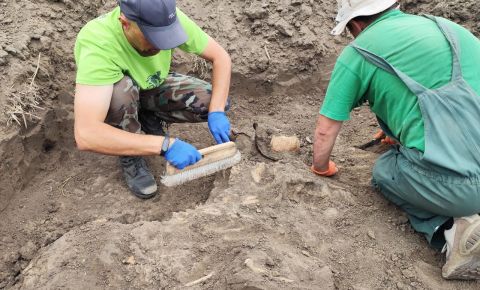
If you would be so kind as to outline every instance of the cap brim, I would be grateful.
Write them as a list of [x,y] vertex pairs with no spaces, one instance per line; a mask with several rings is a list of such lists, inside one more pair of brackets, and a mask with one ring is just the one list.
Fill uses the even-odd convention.
[[350,19],[347,19],[338,23],[331,32],[331,35],[335,35],[336,36],[341,34],[345,29],[348,23],[352,18],[348,18]]
[[142,32],[145,36],[148,41],[156,48],[160,50],[166,50],[175,48],[186,42],[188,40],[188,36],[185,32],[178,19],[175,22],[168,26],[164,27],[156,27],[145,25],[138,24]]
[[341,10],[337,13],[336,20],[340,20],[346,16],[346,18],[339,22],[331,32],[332,35],[340,35],[345,29],[349,21],[353,19],[358,16],[367,16],[376,14],[386,10],[387,9],[397,2],[397,0],[385,0],[379,4],[377,2],[379,1],[374,1],[370,3],[366,6],[356,11],[348,14]]

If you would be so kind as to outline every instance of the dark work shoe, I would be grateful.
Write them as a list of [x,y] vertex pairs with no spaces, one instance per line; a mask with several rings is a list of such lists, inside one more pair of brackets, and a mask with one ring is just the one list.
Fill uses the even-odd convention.
[[120,159],[120,163],[122,167],[124,176],[127,184],[130,189],[136,196],[140,198],[145,199],[151,198],[155,196],[157,191],[157,185],[155,179],[147,167],[145,159],[141,157],[126,156],[122,156]]

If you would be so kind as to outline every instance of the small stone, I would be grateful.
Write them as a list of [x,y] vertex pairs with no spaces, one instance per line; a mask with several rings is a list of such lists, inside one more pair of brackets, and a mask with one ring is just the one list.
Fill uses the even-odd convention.
[[408,218],[407,216],[403,216],[403,215],[398,218],[398,223],[399,225],[406,224],[408,222]]
[[129,256],[128,258],[122,261],[123,264],[127,264],[132,265],[136,264],[136,262],[134,256]]
[[5,59],[8,55],[8,54],[5,50],[1,49],[0,50],[0,60]]
[[281,19],[275,23],[275,28],[282,34],[289,37],[292,37],[294,33],[294,30],[289,23],[288,23],[283,19]]
[[43,239],[42,245],[45,246],[46,246],[54,242],[62,236],[63,235],[59,232],[49,232],[51,233],[47,233]]
[[266,270],[256,265],[255,264],[253,260],[249,258],[247,258],[244,263],[247,267],[255,273],[258,273],[262,274],[266,272]]
[[312,8],[308,5],[304,3],[303,5],[302,3],[301,10],[304,15],[308,17],[312,15],[313,13],[313,12]]
[[265,261],[265,265],[269,267],[274,267],[275,265],[275,264],[272,258],[268,257],[267,257]]
[[7,263],[14,264],[18,261],[20,257],[20,253],[16,251],[14,251],[7,254],[3,257],[4,262]]
[[312,144],[313,144],[313,142],[310,137],[307,136],[305,139],[307,143]]
[[371,239],[375,240],[376,238],[374,233],[373,230],[368,230],[367,234]]
[[18,53],[18,52],[13,46],[9,45],[5,47],[4,50],[5,51],[10,54],[13,55],[17,55]]
[[329,208],[327,209],[326,209],[324,213],[325,217],[327,217],[329,219],[336,218],[334,217],[338,216],[338,210],[335,208]]
[[252,6],[247,9],[246,9],[245,13],[247,16],[249,18],[253,20],[257,19],[261,19],[265,18],[268,14],[268,10],[267,10],[262,7],[255,6],[255,4],[252,5]]
[[51,214],[54,213],[56,213],[59,209],[60,208],[59,205],[53,202],[49,204],[47,208],[47,212]]
[[49,48],[51,46],[52,40],[50,37],[46,36],[41,36],[40,39],[41,45],[42,43],[43,48]]
[[404,277],[411,279],[411,278],[415,278],[415,271],[413,269],[407,268],[409,269],[402,270],[402,273]]
[[33,259],[34,256],[38,249],[38,248],[32,241],[28,241],[19,251],[21,257],[25,260],[29,260]]
[[251,175],[253,179],[256,183],[260,183],[261,180],[266,170],[266,164],[262,162],[263,163],[258,163],[255,168],[251,171]]
[[273,151],[280,152],[299,151],[300,149],[300,143],[299,139],[295,136],[287,137],[289,136],[273,136],[271,140],[271,147]]

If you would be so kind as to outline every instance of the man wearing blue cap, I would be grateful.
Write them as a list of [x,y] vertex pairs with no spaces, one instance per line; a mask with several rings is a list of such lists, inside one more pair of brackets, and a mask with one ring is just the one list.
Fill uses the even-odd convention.
[[[228,98],[231,70],[231,61],[227,52],[180,10],[176,6],[175,0],[119,0],[119,6],[112,11],[91,21],[84,26],[78,35],[75,47],[75,57],[77,68],[75,104],[75,138],[79,149],[106,154],[119,156],[127,184],[134,194],[141,198],[151,198],[156,194],[157,185],[142,156],[147,155],[162,155],[172,164],[180,169],[195,163],[201,159],[201,155],[195,147],[179,139],[170,138],[163,130],[166,124],[176,122],[207,122],[211,133],[217,143],[229,142],[230,124],[225,112],[228,108]],[[199,79],[170,72],[172,50],[177,47],[184,51],[196,54],[213,63],[212,85]]]

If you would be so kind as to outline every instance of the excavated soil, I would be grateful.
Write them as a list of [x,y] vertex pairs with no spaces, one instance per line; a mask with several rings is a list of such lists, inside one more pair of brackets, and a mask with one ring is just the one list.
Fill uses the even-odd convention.
[[[382,148],[364,151],[354,147],[368,141],[378,128],[367,106],[356,109],[342,130],[332,154],[341,172],[332,179],[319,178],[310,173],[307,166],[312,158],[312,134],[335,58],[349,38],[330,38],[336,5],[329,1],[296,0],[230,1],[179,0],[177,4],[228,49],[234,62],[231,120],[234,127],[245,134],[239,136],[237,143],[243,154],[242,162],[230,170],[174,188],[160,186],[158,196],[145,202],[132,196],[122,181],[117,158],[76,151],[73,135],[73,94],[75,71],[72,52],[76,34],[85,22],[114,7],[115,1],[59,0],[0,0],[0,94],[1,122],[0,129],[0,289],[454,289],[480,289],[480,282],[445,281],[441,278],[442,254],[430,248],[421,235],[413,232],[405,215],[370,188],[371,169]],[[473,0],[434,1],[407,1],[402,2],[407,11],[445,16],[465,25],[478,35],[480,30],[479,5]],[[271,155],[268,144],[272,135],[296,135],[301,141],[300,153],[276,155],[281,160],[273,162],[260,155],[254,145],[253,122],[257,122],[260,147]],[[173,125],[172,132],[200,147],[214,144],[205,125]],[[174,70],[204,77],[208,68],[197,58],[177,53],[174,60]],[[147,160],[158,178],[164,169],[163,160],[151,157]]]

